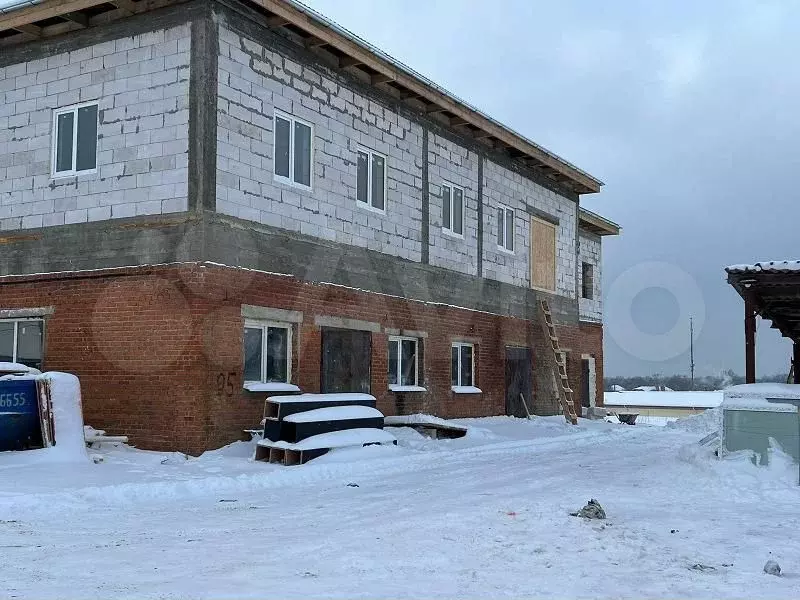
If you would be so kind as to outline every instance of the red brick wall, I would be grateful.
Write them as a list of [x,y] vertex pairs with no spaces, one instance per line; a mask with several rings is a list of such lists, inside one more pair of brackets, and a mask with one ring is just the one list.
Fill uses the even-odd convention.
[[[538,323],[446,306],[422,303],[330,285],[303,283],[292,278],[218,266],[184,265],[110,270],[92,273],[8,278],[0,279],[0,308],[56,307],[46,326],[45,369],[71,371],[81,376],[86,424],[131,436],[131,442],[144,448],[175,449],[196,453],[242,438],[242,429],[256,426],[262,417],[264,395],[242,391],[242,303],[304,312],[304,321],[294,326],[292,381],[306,393],[320,390],[321,329],[314,324],[315,316],[339,317],[381,323],[381,332],[372,334],[371,386],[380,409],[387,414],[425,411],[445,418],[505,414],[505,345],[533,346],[535,367],[539,365],[538,354],[546,346]],[[425,332],[421,373],[427,392],[396,394],[387,390],[387,328]],[[450,390],[450,343],[456,340],[476,341],[476,384],[484,394],[457,395]],[[602,327],[581,325],[556,327],[579,364],[569,372],[579,374],[580,352],[598,355],[598,387],[602,385]],[[540,367],[534,381],[534,413],[553,414],[555,405],[547,390],[542,391]]]

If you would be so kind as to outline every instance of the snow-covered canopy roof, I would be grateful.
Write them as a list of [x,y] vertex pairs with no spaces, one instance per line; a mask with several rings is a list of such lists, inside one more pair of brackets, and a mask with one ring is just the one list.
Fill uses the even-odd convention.
[[783,336],[796,341],[800,340],[800,260],[785,260],[781,261],[765,261],[752,264],[731,265],[726,268],[728,283],[732,285],[744,300],[751,303],[754,311],[764,319],[772,321],[772,327],[779,330]]
[[726,272],[731,273],[760,272],[783,273],[800,271],[800,260],[782,260],[780,261],[764,261],[751,264],[739,264],[726,267]]

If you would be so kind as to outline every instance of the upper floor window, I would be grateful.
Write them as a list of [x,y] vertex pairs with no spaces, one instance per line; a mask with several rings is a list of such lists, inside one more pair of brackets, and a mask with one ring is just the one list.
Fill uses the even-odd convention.
[[514,210],[510,208],[500,205],[497,210],[497,244],[500,249],[510,252],[514,252]]
[[464,223],[464,192],[462,188],[449,184],[442,184],[442,199],[443,213],[442,226],[444,231],[463,237]]
[[313,132],[312,125],[288,115],[276,112],[274,126],[274,173],[275,179],[287,183],[304,187],[311,188],[312,165],[313,152],[312,145]]
[[389,338],[388,349],[388,380],[389,386],[419,386],[419,363],[418,354],[419,342],[417,338],[393,336]]
[[0,362],[11,362],[20,363],[41,370],[43,359],[43,345],[44,323],[41,319],[13,319],[9,320],[0,320]]
[[386,203],[386,158],[382,155],[364,148],[359,148],[357,160],[357,200],[366,207],[379,211],[385,211]]
[[593,299],[593,286],[594,282],[593,265],[589,263],[583,262],[582,265],[582,298],[587,299]]
[[275,383],[289,383],[291,378],[291,326],[287,324],[246,321],[244,335],[244,383],[252,382]]
[[53,140],[52,159],[54,176],[68,176],[96,170],[97,166],[97,140],[98,118],[98,103],[93,103],[73,106],[54,111],[53,124]]

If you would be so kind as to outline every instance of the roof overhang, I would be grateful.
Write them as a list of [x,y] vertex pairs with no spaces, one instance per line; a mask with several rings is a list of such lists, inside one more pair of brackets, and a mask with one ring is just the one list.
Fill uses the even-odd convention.
[[796,261],[777,261],[744,265],[734,265],[726,268],[728,283],[734,287],[741,297],[752,301],[758,314],[763,318],[771,321],[773,329],[778,329],[783,336],[796,341],[800,341],[800,264]]
[[621,226],[603,217],[584,208],[579,208],[579,227],[585,230],[600,236],[617,235],[621,234]]
[[[495,150],[505,153],[547,179],[551,180],[578,194],[598,193],[603,183],[567,161],[500,123],[321,15],[294,0],[241,0],[262,14],[266,26],[290,33],[311,51],[324,56],[333,67],[354,73],[374,86],[461,133]],[[18,3],[0,10],[0,47],[61,35],[185,1],[177,0],[22,0]]]

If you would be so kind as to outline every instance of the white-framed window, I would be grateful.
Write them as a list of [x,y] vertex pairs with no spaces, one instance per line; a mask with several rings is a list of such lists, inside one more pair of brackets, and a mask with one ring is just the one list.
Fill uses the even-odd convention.
[[387,180],[386,157],[367,148],[359,147],[357,151],[357,202],[363,207],[382,212],[386,211],[386,198]]
[[419,386],[419,339],[411,337],[391,336],[388,342],[388,382],[390,386]]
[[474,345],[471,343],[453,342],[451,349],[451,385],[454,387],[471,387],[475,385],[474,372]]
[[458,236],[463,238],[464,230],[464,189],[448,183],[442,185],[442,211],[443,209],[442,227],[444,232]]
[[287,114],[276,111],[274,117],[274,177],[277,181],[310,189],[312,185],[313,165],[313,125]]
[[98,102],[80,104],[58,109],[53,111],[52,158],[52,172],[54,177],[72,176],[77,174],[95,172],[97,168]]
[[43,359],[44,320],[40,319],[26,319],[6,319],[0,320],[0,362],[12,362],[19,363],[41,370]]
[[514,237],[514,210],[500,204],[497,209],[497,245],[499,249],[513,253],[515,248]]
[[252,321],[248,320],[245,324],[244,333],[244,383],[256,382],[267,383],[289,383],[291,379],[292,333],[292,325],[280,323]]

